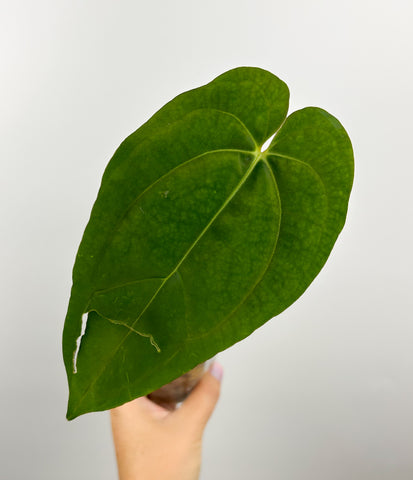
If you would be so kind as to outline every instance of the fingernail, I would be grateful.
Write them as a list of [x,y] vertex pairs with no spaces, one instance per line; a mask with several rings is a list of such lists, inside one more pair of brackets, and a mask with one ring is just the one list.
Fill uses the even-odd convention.
[[219,381],[223,380],[222,379],[223,373],[223,369],[222,365],[217,362],[214,362],[210,368],[210,372],[212,376],[213,376]]

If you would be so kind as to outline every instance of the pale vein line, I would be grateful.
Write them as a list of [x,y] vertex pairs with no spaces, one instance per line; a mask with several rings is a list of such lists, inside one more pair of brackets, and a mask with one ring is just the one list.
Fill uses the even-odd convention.
[[219,112],[229,116],[237,120],[239,124],[243,127],[245,131],[248,135],[252,141],[257,151],[258,149],[259,151],[259,146],[256,142],[254,137],[248,128],[245,124],[240,118],[233,114],[219,109],[211,108],[206,109]]
[[271,156],[278,157],[297,162],[298,163],[303,165],[311,170],[318,179],[322,186],[326,196],[328,199],[327,191],[326,187],[320,175],[314,168],[311,164],[294,157],[278,153],[272,152],[267,152],[266,156]]
[[150,343],[154,346],[158,353],[162,352],[160,348],[154,339],[153,335],[146,333],[141,332],[135,329],[131,326],[124,322],[117,320],[111,319],[102,315],[98,312],[95,310],[98,314],[113,324],[118,325],[124,326],[132,332],[139,335],[140,336],[145,337],[150,339]]
[[107,293],[113,290],[114,290],[139,283],[140,283],[152,280],[162,280],[166,277],[147,277],[149,278],[139,279],[115,285],[101,290],[96,290],[91,297],[92,298],[97,295],[99,295]]

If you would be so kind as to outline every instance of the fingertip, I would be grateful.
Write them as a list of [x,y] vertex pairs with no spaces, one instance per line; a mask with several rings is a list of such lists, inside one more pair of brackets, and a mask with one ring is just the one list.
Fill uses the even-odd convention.
[[220,382],[222,381],[223,373],[223,366],[219,363],[215,361],[214,361],[212,365],[210,366],[209,371],[212,376],[217,380]]

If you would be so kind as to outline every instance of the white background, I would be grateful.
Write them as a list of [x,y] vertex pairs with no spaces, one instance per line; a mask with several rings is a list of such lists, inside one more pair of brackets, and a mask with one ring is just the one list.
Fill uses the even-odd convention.
[[70,289],[72,263],[105,167],[118,144],[166,102],[183,91],[205,84],[222,72],[242,64],[267,68],[288,83],[291,93],[291,111],[310,105],[322,107],[340,119],[354,143],[356,175],[347,224],[325,268],[299,301],[248,338],[219,356],[225,369],[221,400],[206,432],[202,480],[268,480],[412,480],[413,472],[412,242],[413,238],[412,163],[413,6],[410,0],[284,0],[134,1],[118,0],[25,0],[0,3],[0,189],[1,239],[0,478],[7,480],[116,479],[116,470],[107,413],[89,414],[69,423],[65,419],[67,388],[60,348],[61,334]]

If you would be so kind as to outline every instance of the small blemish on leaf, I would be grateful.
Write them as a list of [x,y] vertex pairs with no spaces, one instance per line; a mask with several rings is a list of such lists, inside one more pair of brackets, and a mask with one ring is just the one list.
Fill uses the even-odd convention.
[[167,191],[160,192],[160,193],[163,198],[167,198],[169,193],[169,190],[165,190]]

